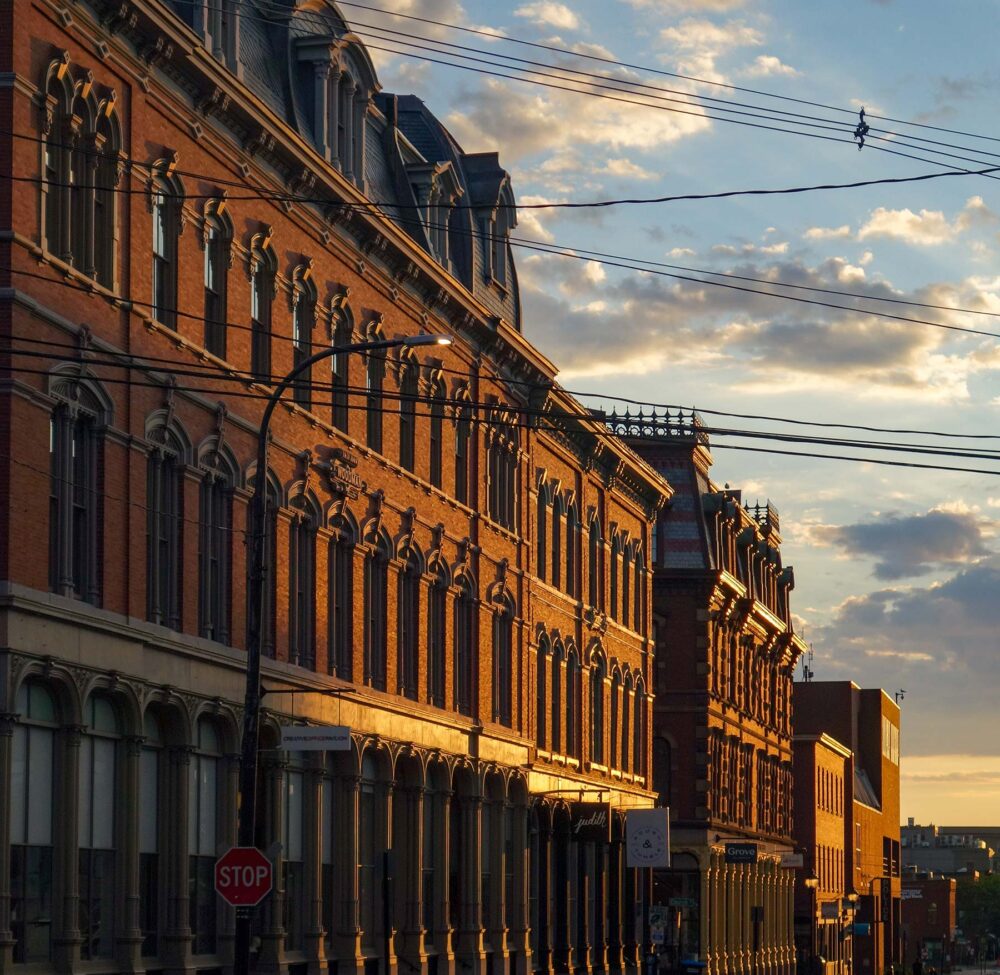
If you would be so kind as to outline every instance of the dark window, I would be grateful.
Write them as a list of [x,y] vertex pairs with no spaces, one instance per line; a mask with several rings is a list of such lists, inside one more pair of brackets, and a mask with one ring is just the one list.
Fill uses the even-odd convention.
[[550,580],[553,586],[559,587],[561,583],[562,545],[562,514],[560,501],[557,497],[552,507],[552,518],[551,547],[552,551]]
[[365,614],[364,682],[379,690],[386,690],[386,632],[387,610],[387,578],[388,556],[380,545],[368,553],[365,563],[364,596]]
[[144,721],[143,733],[145,738],[139,757],[138,845],[139,849],[139,925],[142,936],[141,957],[153,957],[159,954],[160,910],[162,899],[160,895],[160,802],[163,791],[161,785],[163,744],[159,723],[152,711],[147,711]]
[[[88,161],[92,159],[96,160],[90,147],[81,144],[82,139],[78,137],[70,152],[69,182],[70,202],[70,225],[71,261],[78,270],[91,276],[94,268],[88,268],[90,254],[92,250],[89,245],[92,239],[87,226],[88,221],[91,216],[91,204],[93,199],[92,180],[89,172]],[[78,100],[75,109],[82,116],[86,110]]]
[[509,726],[512,722],[513,642],[513,610],[509,604],[493,616],[493,720]]
[[[307,288],[298,288],[296,294],[296,300],[293,319],[293,368],[297,368],[312,355],[312,332],[315,319],[315,300]],[[307,368],[298,376],[293,385],[293,400],[305,409],[311,409],[312,399],[312,381],[311,368]]]
[[516,481],[518,442],[516,431],[513,426],[497,421],[491,428],[488,455],[489,475],[488,514],[495,521],[506,528],[513,529],[515,525]]
[[599,523],[592,521],[589,532],[588,569],[589,581],[589,604],[597,609],[603,606],[603,594],[601,590],[600,556],[601,552],[601,539]]
[[100,142],[100,154],[96,165],[93,205],[95,274],[100,284],[111,290],[115,286],[116,202],[116,190],[119,180],[119,146],[116,131],[108,115],[102,113],[98,126],[98,135]]
[[602,765],[605,761],[604,750],[604,707],[605,677],[606,671],[603,659],[599,659],[592,665],[590,674],[591,684],[591,728],[592,732],[591,749],[591,760]]
[[418,693],[418,670],[420,655],[420,567],[415,554],[411,552],[407,557],[399,576],[397,595],[398,639],[398,690],[400,694],[415,700]]
[[440,570],[434,577],[428,593],[428,697],[429,703],[441,708],[445,707],[446,653],[446,633],[447,579]]
[[571,505],[567,511],[566,526],[565,559],[565,568],[564,589],[567,594],[574,597],[578,596],[577,557],[579,538],[579,522],[575,507]]
[[631,601],[632,560],[630,551],[625,551],[623,555],[621,580],[622,594],[620,620],[623,626],[629,627],[630,623]]
[[562,677],[564,654],[562,643],[557,642],[554,647],[551,658],[551,689],[552,701],[550,713],[551,717],[551,750],[555,753],[563,753],[562,728],[563,705],[562,682]]
[[315,622],[316,610],[315,601],[316,583],[315,576],[317,517],[306,499],[300,496],[292,501],[293,520],[289,532],[289,645],[288,649],[290,662],[306,668],[315,668]]
[[42,187],[44,195],[44,239],[46,248],[52,253],[65,258],[68,241],[64,239],[68,224],[67,203],[68,191],[65,185],[68,181],[69,160],[66,148],[67,131],[66,116],[62,93],[59,83],[53,79],[47,98],[47,104],[50,114],[44,145],[44,181]]
[[633,770],[636,775],[646,775],[645,760],[645,696],[642,684],[638,683],[636,687],[633,705]]
[[251,284],[251,374],[260,381],[266,383],[271,383],[271,346],[272,310],[275,282],[275,277],[267,255],[254,255]]
[[181,601],[183,570],[182,555],[183,520],[182,509],[182,468],[175,441],[167,431],[162,430],[163,443],[153,445],[150,450],[147,466],[147,618],[152,622],[179,630],[181,622]]
[[155,190],[153,200],[153,243],[152,284],[153,318],[170,328],[176,328],[177,286],[177,266],[180,200],[164,187]]
[[416,406],[418,390],[417,368],[415,362],[405,365],[400,384],[399,419],[399,465],[409,471],[414,471],[415,451]]
[[619,673],[616,669],[612,677],[610,700],[609,738],[610,750],[609,767],[618,769],[619,735],[619,721],[622,687]]
[[438,488],[442,487],[443,426],[444,412],[444,389],[438,385],[433,388],[430,408],[429,441],[429,479],[431,484]]
[[536,746],[544,750],[547,746],[546,740],[547,726],[546,685],[548,681],[548,670],[550,663],[548,657],[548,644],[543,637],[537,649],[536,668]]
[[474,503],[474,498],[470,496],[471,450],[472,436],[471,407],[463,403],[459,410],[456,426],[455,449],[455,499],[464,504]]
[[230,637],[230,604],[232,561],[232,510],[233,488],[229,478],[216,471],[205,472],[200,491],[199,569],[200,573],[199,598],[199,633],[205,638],[228,644]]
[[620,755],[621,769],[626,772],[630,769],[630,756],[632,744],[630,729],[630,724],[632,705],[632,694],[633,686],[631,676],[626,676],[622,689],[620,741]]
[[548,515],[546,498],[544,488],[540,487],[537,498],[536,525],[536,573],[539,579],[544,581],[546,577],[547,547],[546,528]]
[[[333,356],[331,362],[331,380],[333,388],[331,420],[333,426],[342,431],[347,432],[349,428],[348,406],[349,386],[349,371],[350,353],[343,352]],[[353,331],[351,322],[346,313],[339,319],[334,329],[333,338],[333,347],[344,348],[351,344]]]
[[475,596],[467,577],[462,577],[461,590],[455,602],[454,636],[455,646],[454,684],[455,688],[455,708],[459,713],[471,716],[474,712],[474,668],[476,641],[476,622],[477,606]]
[[366,440],[369,447],[377,452],[382,453],[383,409],[383,398],[382,394],[384,371],[384,359],[376,354],[369,354],[366,373]]
[[277,551],[277,514],[280,504],[279,492],[273,482],[269,478],[264,488],[267,492],[264,537],[263,595],[252,585],[249,576],[251,565],[247,565],[248,577],[246,587],[248,625],[252,605],[259,613],[261,651],[264,656],[274,657],[275,650],[277,598],[277,575],[275,563]]
[[101,515],[100,470],[101,443],[96,414],[85,409],[89,405],[96,410],[97,402],[84,387],[80,389],[76,404],[62,403],[55,408],[50,423],[50,585],[53,591],[98,605],[100,601],[100,559]]
[[198,722],[195,752],[190,758],[189,771],[188,842],[189,866],[189,923],[193,937],[191,952],[196,955],[215,954],[218,949],[218,897],[214,888],[214,868],[218,853],[219,828],[221,807],[220,798],[224,782],[221,765],[221,745],[217,731],[210,719],[202,717]]
[[579,757],[580,745],[580,666],[576,651],[572,651],[568,654],[566,672],[566,754],[573,757]]
[[329,613],[330,640],[329,663],[331,671],[343,680],[353,680],[353,539],[346,526],[341,526],[331,540],[329,554],[329,572],[328,589],[330,602]]
[[212,354],[225,360],[227,353],[227,305],[226,294],[230,241],[216,221],[210,220],[207,225],[207,237],[204,250],[204,288],[205,348]]

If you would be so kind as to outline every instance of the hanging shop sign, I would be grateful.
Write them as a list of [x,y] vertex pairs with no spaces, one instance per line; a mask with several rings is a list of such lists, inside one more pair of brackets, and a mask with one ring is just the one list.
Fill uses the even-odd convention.
[[669,808],[663,807],[650,809],[634,809],[626,811],[626,862],[628,867],[644,868],[670,867],[670,847]]
[[579,842],[596,842],[609,843],[611,838],[611,819],[608,804],[579,802],[571,805],[571,835]]
[[299,726],[282,726],[280,748],[289,751],[349,751],[351,747],[351,735],[349,726],[329,726],[321,727]]
[[758,859],[758,847],[756,843],[736,842],[727,842],[725,845],[725,862],[729,864],[756,864]]
[[803,854],[794,852],[783,851],[780,855],[781,859],[781,867],[787,869],[802,868],[804,864]]
[[880,878],[880,919],[883,923],[887,923],[891,920],[892,904],[892,896],[891,881],[889,877]]

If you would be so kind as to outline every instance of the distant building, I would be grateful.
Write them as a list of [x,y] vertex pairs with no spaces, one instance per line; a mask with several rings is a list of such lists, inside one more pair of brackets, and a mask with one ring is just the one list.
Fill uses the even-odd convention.
[[[778,512],[772,504],[744,505],[740,492],[711,482],[709,442],[696,415],[660,414],[651,418],[611,417],[610,427],[677,488],[670,507],[660,515],[653,538],[654,593],[653,598],[656,671],[652,750],[654,790],[671,809],[673,866],[654,876],[653,903],[668,908],[672,961],[701,961],[708,975],[725,972],[788,973],[795,968],[792,871],[781,867],[781,854],[793,852],[791,705],[794,667],[805,646],[794,630],[789,604],[795,576],[782,562]],[[624,571],[621,582],[627,589],[629,573]]]
[[934,967],[939,972],[948,971],[955,958],[955,941],[957,929],[956,896],[957,884],[955,879],[926,874],[903,878],[902,884],[902,915],[904,954],[904,962],[910,966],[919,956],[925,967]]
[[949,876],[991,872],[997,865],[997,848],[1000,844],[1000,827],[939,827],[933,824],[925,825],[915,824],[912,816],[901,829],[902,861],[904,870],[911,869],[921,872],[934,872]]
[[796,734],[827,735],[848,747],[853,755],[853,770],[844,814],[850,816],[845,846],[845,896],[857,895],[857,910],[854,917],[853,975],[880,975],[902,960],[899,801],[900,708],[889,696],[881,689],[862,689],[851,681],[795,683],[794,702]]

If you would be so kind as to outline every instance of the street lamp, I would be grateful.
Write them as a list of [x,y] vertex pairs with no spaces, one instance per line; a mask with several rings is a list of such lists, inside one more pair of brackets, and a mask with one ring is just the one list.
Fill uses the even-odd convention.
[[[238,847],[253,847],[255,842],[259,717],[261,698],[260,677],[262,616],[266,598],[264,560],[265,555],[268,494],[266,483],[269,424],[282,394],[315,363],[336,355],[427,345],[449,345],[452,341],[444,335],[424,334],[413,336],[325,348],[300,363],[276,385],[264,409],[258,435],[256,472],[248,513],[249,568],[246,684],[242,730],[239,799]],[[240,909],[237,914],[234,953],[234,975],[250,975],[251,909]]]

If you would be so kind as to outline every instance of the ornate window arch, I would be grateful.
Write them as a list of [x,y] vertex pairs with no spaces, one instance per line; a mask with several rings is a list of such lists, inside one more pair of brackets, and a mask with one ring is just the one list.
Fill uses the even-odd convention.
[[399,361],[399,462],[401,467],[412,472],[415,468],[416,408],[419,391],[419,364],[415,356],[407,350],[402,350]]
[[80,366],[67,364],[55,367],[49,378],[49,393],[55,402],[50,420],[49,574],[51,591],[99,605],[101,598],[101,544],[103,532],[103,435],[112,415],[112,404],[103,387]]
[[432,374],[429,381],[430,397],[429,420],[429,445],[428,474],[430,483],[440,489],[443,484],[443,438],[446,390],[444,381],[439,371]]
[[116,190],[124,174],[125,160],[120,122],[117,112],[117,93],[112,91],[98,105],[94,137],[97,160],[93,168],[93,234],[94,276],[99,283],[113,291],[116,286],[116,256],[118,252],[119,229],[117,195]]
[[471,485],[472,457],[474,446],[472,420],[473,422],[473,410],[468,388],[466,385],[456,393],[454,466],[455,470],[455,499],[464,505],[476,505],[476,494]]
[[421,655],[420,598],[421,580],[423,572],[421,553],[411,542],[399,555],[401,563],[397,583],[397,651],[398,693],[416,701],[418,694],[419,672],[419,662]]
[[[269,469],[265,474],[266,508],[266,518],[264,530],[264,564],[266,568],[264,580],[264,594],[262,600],[249,579],[249,565],[247,565],[248,576],[246,588],[247,604],[247,622],[250,617],[252,603],[256,604],[260,617],[261,649],[264,656],[275,657],[277,608],[277,574],[276,569],[278,512],[282,503],[283,492],[279,481],[273,470]],[[257,472],[254,464],[246,479],[250,488],[256,480]]]
[[487,429],[488,483],[488,513],[490,518],[507,529],[514,529],[516,521],[517,478],[519,445],[516,418],[512,412],[498,405],[491,408]]
[[580,523],[575,497],[568,497],[566,507],[566,526],[564,591],[570,596],[576,598],[579,594],[578,559],[579,555]]
[[622,691],[620,754],[620,764],[623,772],[629,772],[632,766],[632,748],[631,725],[634,685],[631,673],[626,671],[623,682]]
[[176,329],[178,294],[178,246],[184,223],[183,216],[184,189],[181,180],[174,172],[178,161],[175,153],[170,159],[157,160],[150,166],[149,207],[152,217],[152,317],[169,328]]
[[605,724],[604,717],[605,680],[607,671],[606,663],[603,654],[599,652],[593,656],[590,669],[590,724],[591,732],[590,753],[591,761],[600,764],[605,764],[604,745]]
[[575,647],[570,645],[567,653],[566,664],[566,755],[580,759],[581,745],[581,706],[582,702],[581,671],[579,655]]
[[[383,390],[386,360],[384,355],[377,352],[368,352],[366,356],[366,440],[368,447],[381,454],[383,446],[383,413],[384,407]],[[383,338],[381,322],[377,320],[370,323],[366,331],[366,341],[377,341]]]
[[623,684],[620,670],[617,665],[613,667],[611,680],[610,699],[609,740],[610,745],[609,764],[610,768],[620,768],[619,756],[620,734],[619,724],[620,722],[622,691]]
[[[316,321],[316,313],[318,298],[315,283],[313,279],[313,261],[310,259],[294,268],[292,275],[292,288],[291,295],[293,322],[293,368],[296,368],[313,354],[313,333]],[[306,409],[312,409],[312,368],[303,372],[293,384],[293,398],[296,403]]]
[[462,572],[457,579],[458,592],[454,605],[454,678],[455,708],[459,713],[469,716],[475,715],[475,664],[476,660],[478,604],[475,583],[469,572]]
[[539,749],[547,749],[547,727],[548,723],[547,688],[550,664],[550,644],[547,636],[543,633],[539,638],[536,654],[536,744]]
[[41,186],[42,241],[47,250],[64,260],[70,259],[70,179],[72,132],[70,124],[72,105],[74,95],[69,56],[68,51],[48,65],[43,85],[42,120],[42,165],[43,179]]
[[562,566],[564,557],[562,539],[563,533],[562,529],[564,513],[564,499],[561,493],[553,491],[552,506],[551,541],[550,581],[554,587],[560,587],[562,583]]
[[217,437],[199,451],[199,467],[202,477],[199,492],[200,497],[199,538],[199,632],[202,637],[224,643],[230,643],[233,539],[232,528],[233,501],[237,480],[237,465],[231,453]]
[[344,513],[331,522],[331,537],[329,545],[328,580],[329,606],[329,642],[328,671],[344,680],[353,680],[353,652],[354,554],[357,532],[352,522]]
[[272,323],[273,305],[278,286],[278,260],[272,244],[273,229],[269,227],[251,237],[247,269],[251,288],[251,354],[250,373],[259,381],[268,385],[272,384],[271,365]]
[[207,351],[223,360],[227,357],[228,271],[233,265],[233,226],[225,196],[205,203],[202,225],[201,243],[204,254],[203,273],[204,299],[204,343]]
[[588,568],[589,604],[596,609],[603,609],[604,603],[603,578],[603,541],[600,523],[596,515],[590,521],[588,537]]
[[645,776],[647,771],[646,766],[646,722],[647,700],[643,678],[639,676],[636,680],[633,707],[633,741],[632,745],[633,759],[633,773],[638,776]]
[[[344,432],[349,431],[349,398],[351,353],[339,353],[331,357],[331,381],[333,389],[331,420],[333,426]],[[333,347],[342,348],[351,345],[354,340],[354,316],[348,303],[346,289],[332,300],[330,306],[330,336]]]
[[288,569],[289,573],[289,599],[288,650],[289,662],[310,669],[315,669],[316,570],[316,540],[321,517],[319,506],[311,494],[301,491],[288,502],[292,518],[289,533]]
[[387,609],[388,567],[391,557],[391,543],[383,531],[378,531],[372,539],[367,539],[368,549],[365,560],[364,575],[365,634],[364,655],[364,683],[379,690],[386,690],[387,672]]
[[431,579],[428,595],[428,618],[427,623],[428,645],[427,655],[428,665],[427,684],[428,702],[437,707],[442,708],[446,707],[446,651],[447,627],[446,620],[449,579],[447,567],[443,559],[438,558],[432,564],[429,571]]
[[493,670],[493,720],[504,725],[511,726],[513,713],[514,650],[513,643],[513,628],[515,613],[514,599],[508,591],[504,590],[493,596],[492,644]]

